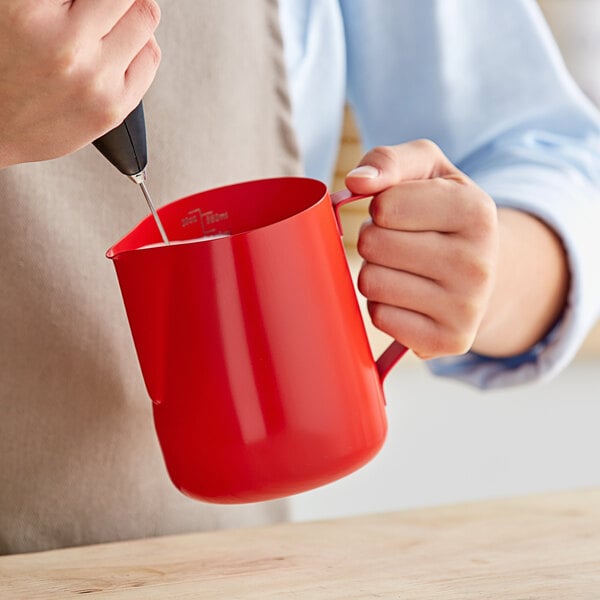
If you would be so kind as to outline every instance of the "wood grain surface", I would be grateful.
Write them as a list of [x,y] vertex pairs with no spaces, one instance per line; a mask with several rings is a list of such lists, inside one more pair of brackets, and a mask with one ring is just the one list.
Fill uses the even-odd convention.
[[381,598],[413,600],[597,600],[600,596],[600,489],[408,511],[323,522],[281,525],[265,528],[234,530],[158,538],[30,554],[0,557],[0,599],[5,600],[63,600],[86,597],[108,599],[250,599],[299,598],[311,600]]

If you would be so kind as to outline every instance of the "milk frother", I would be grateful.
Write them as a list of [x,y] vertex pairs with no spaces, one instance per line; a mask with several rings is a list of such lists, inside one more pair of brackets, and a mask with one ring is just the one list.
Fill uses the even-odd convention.
[[147,147],[145,121],[142,101],[121,124],[93,142],[94,146],[122,173],[126,175],[134,182],[139,185],[165,244],[170,243],[150,195],[145,184],[147,177]]

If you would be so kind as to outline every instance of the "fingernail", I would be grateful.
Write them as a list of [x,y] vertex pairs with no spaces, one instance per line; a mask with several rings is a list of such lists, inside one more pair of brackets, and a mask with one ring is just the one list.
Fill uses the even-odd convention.
[[376,167],[369,165],[364,165],[356,168],[350,171],[347,176],[350,177],[356,177],[367,178],[371,179],[376,178],[380,175],[380,171]]

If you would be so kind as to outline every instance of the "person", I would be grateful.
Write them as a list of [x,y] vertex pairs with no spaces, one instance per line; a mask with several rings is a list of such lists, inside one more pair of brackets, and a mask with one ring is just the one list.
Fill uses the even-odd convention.
[[537,7],[529,0],[494,2],[291,0],[244,3],[161,2],[162,22],[154,38],[160,11],[154,0],[83,0],[63,1],[4,0],[0,16],[0,254],[0,376],[0,553],[18,552],[178,532],[272,522],[286,518],[283,502],[221,507],[202,504],[181,496],[168,481],[152,429],[152,419],[111,265],[102,256],[107,247],[145,215],[138,193],[88,143],[118,124],[144,96],[150,147],[150,183],[154,197],[166,202],[206,188],[245,179],[300,174],[328,180],[332,170],[345,100],[353,106],[368,152],[345,181],[352,192],[372,194],[371,219],[361,230],[358,249],[366,261],[358,281],[375,324],[424,357],[434,373],[488,388],[550,378],[569,362],[599,313],[600,291],[594,262],[599,247],[599,117],[568,75]]

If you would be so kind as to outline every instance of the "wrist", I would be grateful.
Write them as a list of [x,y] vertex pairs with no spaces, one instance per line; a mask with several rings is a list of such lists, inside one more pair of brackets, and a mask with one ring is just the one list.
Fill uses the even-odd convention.
[[500,243],[495,285],[472,348],[473,352],[498,358],[517,355],[527,351],[543,339],[557,322],[566,304],[570,280],[566,253],[558,235],[546,224],[531,214],[512,209],[498,209]]

